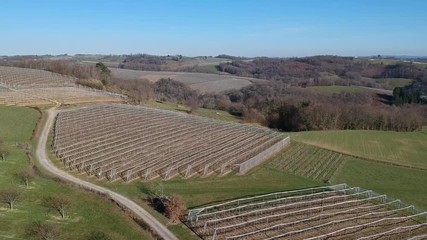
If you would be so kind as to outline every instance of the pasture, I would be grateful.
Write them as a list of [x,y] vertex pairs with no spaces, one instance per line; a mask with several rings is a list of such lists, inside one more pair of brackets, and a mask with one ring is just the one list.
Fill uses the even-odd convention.
[[[329,96],[331,96],[335,94],[350,93],[377,93],[389,95],[392,95],[392,90],[381,89],[377,88],[371,88],[360,86],[343,86],[335,85],[333,86],[310,86],[304,89],[298,89],[301,91],[309,91],[314,94],[324,95]],[[398,86],[402,85],[399,83],[397,83]],[[383,82],[391,82],[386,80]],[[391,88],[392,89],[395,87]]]
[[311,86],[306,88],[307,91],[310,91],[314,93],[325,95],[330,95],[344,93],[364,92],[370,91],[366,89],[358,86],[340,86],[336,85],[334,86]]
[[[372,63],[388,65],[392,65],[397,64],[403,62],[404,62],[408,63],[412,61],[405,61],[394,59],[371,59],[371,61]],[[423,62],[418,62],[414,61],[416,62],[411,62],[421,69],[425,69],[423,68],[427,67],[427,63]]]
[[334,175],[330,181],[335,184],[344,182],[354,186],[360,186],[367,189],[371,189],[380,193],[385,193],[394,198],[399,199],[409,204],[413,204],[420,209],[427,210],[427,182],[427,171],[425,170],[413,169],[405,167],[397,166],[356,158],[349,158],[344,162],[342,167]]
[[370,131],[368,130],[354,130],[332,131],[316,131],[293,133],[291,139],[308,144],[355,156],[401,166],[416,168],[427,170],[427,150],[426,146],[427,142],[427,127],[421,131],[415,132]]
[[113,76],[122,80],[145,79],[149,80],[151,82],[155,82],[163,78],[169,78],[183,83],[187,85],[191,88],[199,91],[203,93],[210,92],[219,92],[232,89],[239,89],[250,85],[255,82],[261,82],[265,80],[261,80],[252,78],[238,77],[229,75],[221,74],[197,73],[186,72],[148,71],[141,71],[125,69],[112,68],[111,71]]
[[[16,144],[24,144],[35,145],[30,140],[33,130],[40,115],[38,111],[28,108],[8,107],[0,106],[0,138],[7,147],[10,153],[6,161],[0,161],[0,190],[11,188],[17,189],[21,193],[14,210],[10,211],[5,203],[0,202],[0,239],[29,239],[25,234],[27,229],[33,221],[39,221],[51,223],[57,225],[60,230],[60,239],[86,239],[91,232],[100,231],[115,239],[151,239],[150,235],[142,229],[126,215],[113,203],[94,194],[74,188],[59,182],[43,174],[37,174],[27,187],[16,175],[18,173],[29,168],[29,161],[24,151]],[[73,203],[66,219],[61,219],[59,213],[43,206],[43,201],[46,197],[63,195]]]
[[381,79],[376,79],[374,80],[378,83],[389,85],[391,89],[394,89],[396,87],[403,87],[408,85],[412,83],[413,81],[413,79],[399,78],[379,78]]
[[289,174],[293,174],[320,182],[333,184],[346,183],[353,186],[359,186],[367,189],[371,189],[381,193],[385,193],[392,197],[400,199],[408,203],[413,204],[421,209],[427,209],[427,189],[423,186],[427,186],[427,171],[400,166],[395,166],[381,162],[377,162],[314,146],[292,141],[291,145],[266,164],[270,168],[285,172]]

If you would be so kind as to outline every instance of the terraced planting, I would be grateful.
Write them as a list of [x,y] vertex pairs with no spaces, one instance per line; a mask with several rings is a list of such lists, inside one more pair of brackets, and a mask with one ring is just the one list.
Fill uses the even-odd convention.
[[93,102],[122,102],[122,96],[106,92],[79,86],[75,84],[75,79],[67,76],[40,70],[0,66],[0,104],[7,105],[28,106],[51,105],[58,102],[64,104],[84,103]]
[[145,180],[150,180],[157,177],[168,179],[178,175],[189,177],[196,175],[208,176],[213,173],[224,175],[232,171],[244,173],[256,166],[276,153],[289,143],[289,138],[274,131],[237,124],[211,120],[186,114],[142,107],[119,105],[101,105],[60,112],[57,117],[54,134],[54,149],[56,153],[66,166],[100,178],[105,177],[110,180],[115,180],[121,178],[126,181],[131,181],[141,177]]
[[356,187],[350,187],[345,184],[331,186],[272,193],[237,199],[190,210],[187,216],[187,225],[203,239],[294,239],[380,239],[384,238],[391,239],[401,239],[406,238],[421,239],[427,235],[427,212],[423,212],[398,200],[391,199],[384,195]]
[[279,156],[274,159],[271,163],[275,168],[293,173],[294,174],[321,181],[326,182],[331,178],[337,169],[341,166],[343,162],[348,156],[339,153],[300,143],[292,142],[291,146]]

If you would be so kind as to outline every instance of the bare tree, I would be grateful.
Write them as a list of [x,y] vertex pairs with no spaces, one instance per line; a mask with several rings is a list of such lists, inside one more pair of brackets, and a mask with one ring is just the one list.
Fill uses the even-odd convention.
[[71,207],[71,201],[68,200],[65,196],[59,195],[57,196],[53,196],[49,197],[44,200],[44,205],[49,208],[55,210],[59,212],[63,220],[64,219],[66,218],[66,213]]
[[39,240],[53,240],[58,238],[60,234],[59,230],[57,226],[49,223],[44,223],[37,221],[29,225],[27,229],[27,234],[26,234],[30,239]]
[[10,208],[11,212],[13,209],[14,205],[19,198],[20,194],[20,193],[18,190],[14,189],[8,189],[0,191],[0,197],[1,201],[8,204]]
[[26,186],[28,189],[29,185],[29,184],[34,177],[34,174],[32,170],[30,169],[26,169],[28,170],[24,170],[18,173],[17,176]]
[[174,195],[167,199],[165,211],[167,216],[173,224],[179,221],[184,216],[186,209],[185,203],[184,202],[180,196]]
[[186,105],[190,108],[189,113],[191,114],[197,111],[198,107],[199,107],[198,102],[196,97],[193,97],[189,99],[186,103]]

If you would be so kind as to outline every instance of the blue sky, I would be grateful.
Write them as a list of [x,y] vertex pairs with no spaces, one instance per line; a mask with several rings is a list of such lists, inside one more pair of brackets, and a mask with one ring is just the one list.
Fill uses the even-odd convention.
[[37,54],[62,54],[91,53],[114,54],[145,53],[161,55],[170,54],[181,54],[190,56],[227,54],[243,56],[301,56],[325,54],[363,56],[381,54],[427,56],[427,0],[225,0],[118,0],[114,1],[102,0],[30,0],[26,1],[14,0],[1,0],[0,5],[0,55]]

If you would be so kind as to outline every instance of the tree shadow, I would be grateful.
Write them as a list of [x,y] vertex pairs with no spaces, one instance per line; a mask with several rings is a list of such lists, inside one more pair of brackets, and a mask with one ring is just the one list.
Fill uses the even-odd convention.
[[378,101],[384,104],[388,105],[392,105],[394,100],[394,97],[391,95],[380,93],[375,94],[377,95]]

